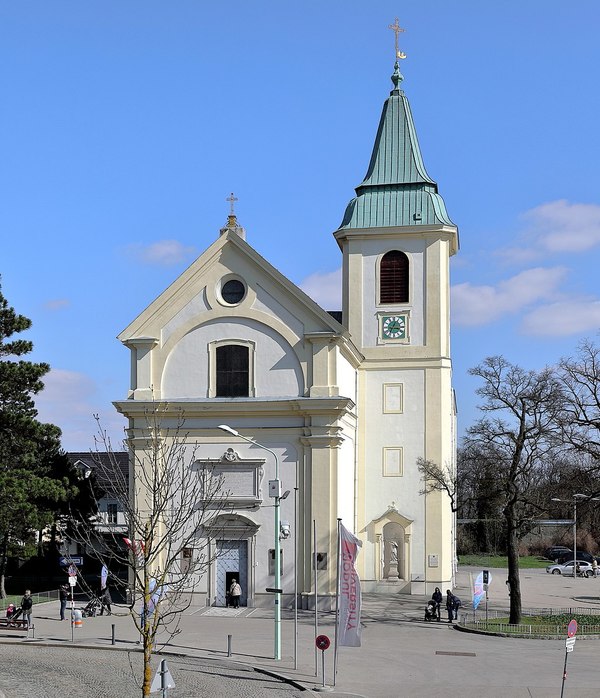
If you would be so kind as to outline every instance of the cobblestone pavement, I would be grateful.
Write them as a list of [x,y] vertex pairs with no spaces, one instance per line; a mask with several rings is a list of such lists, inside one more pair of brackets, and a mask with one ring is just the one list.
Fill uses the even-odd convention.
[[[128,652],[41,646],[40,645],[2,645],[2,666],[0,672],[0,698],[64,698],[70,696],[77,698],[139,698],[142,690],[135,684],[141,673],[141,654]],[[183,657],[167,657],[167,664],[177,687],[168,693],[175,698],[198,698],[202,696],[236,698],[300,698],[301,691],[279,680],[255,671],[250,667],[238,664]]]

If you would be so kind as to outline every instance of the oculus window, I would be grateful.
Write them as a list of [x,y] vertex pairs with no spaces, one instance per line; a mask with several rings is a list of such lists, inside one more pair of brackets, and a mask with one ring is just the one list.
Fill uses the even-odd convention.
[[246,287],[244,283],[238,279],[230,279],[223,284],[221,288],[221,296],[224,302],[231,305],[234,305],[240,303],[246,295]]
[[385,254],[382,258],[380,264],[380,304],[406,303],[409,301],[409,261],[406,254],[396,249]]

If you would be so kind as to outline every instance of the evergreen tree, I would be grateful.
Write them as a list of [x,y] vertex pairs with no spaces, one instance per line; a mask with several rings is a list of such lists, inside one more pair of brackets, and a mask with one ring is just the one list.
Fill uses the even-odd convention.
[[33,531],[40,530],[52,522],[58,503],[67,499],[68,492],[66,480],[53,466],[60,453],[60,429],[54,425],[39,423],[33,397],[43,389],[42,377],[51,369],[47,363],[35,363],[19,358],[33,351],[32,341],[10,338],[30,328],[32,322],[11,308],[0,291],[0,597],[5,597],[4,580],[10,543],[27,541]]

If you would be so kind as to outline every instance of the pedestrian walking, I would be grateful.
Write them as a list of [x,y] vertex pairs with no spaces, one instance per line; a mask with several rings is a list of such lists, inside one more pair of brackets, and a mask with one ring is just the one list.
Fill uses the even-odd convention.
[[439,587],[436,587],[432,595],[432,600],[434,601],[436,609],[436,613],[437,621],[441,621],[441,603],[443,599],[442,593]]
[[235,580],[237,579],[232,579],[232,582],[230,586],[229,593],[230,601],[234,609],[235,608],[239,608],[239,604],[240,598],[242,591],[240,584]]
[[33,601],[32,599],[30,590],[26,590],[21,602],[21,608],[27,631],[31,626]]
[[112,600],[110,592],[107,586],[102,589],[100,593],[100,600],[101,604],[100,615],[103,615],[105,607],[107,611],[107,615],[111,616],[111,608]]
[[598,576],[599,572],[598,562],[597,558],[594,557],[592,561],[592,568],[593,576],[596,577]]
[[65,620],[65,612],[69,596],[69,586],[65,584],[61,584],[59,588],[60,612],[60,620],[63,621]]
[[446,607],[448,615],[448,623],[451,623],[454,619],[454,596],[450,590],[446,590]]

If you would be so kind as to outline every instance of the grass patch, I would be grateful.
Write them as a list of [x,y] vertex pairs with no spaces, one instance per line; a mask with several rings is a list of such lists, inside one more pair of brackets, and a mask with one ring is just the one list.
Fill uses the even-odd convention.
[[12,603],[17,607],[19,607],[22,599],[22,595],[7,595],[7,597],[3,599],[0,599],[0,611],[5,611],[9,604]]
[[[507,556],[478,554],[480,555],[461,555],[459,558],[459,566],[472,566],[479,567],[483,569],[490,568],[498,568],[507,569],[508,565],[508,561]],[[552,562],[538,556],[521,556],[519,560],[520,569],[544,569]]]
[[572,613],[573,614],[565,614],[522,616],[520,625],[509,625],[509,616],[489,619],[487,623],[482,620],[476,625],[471,622],[464,622],[465,627],[477,627],[482,630],[507,634],[519,634],[567,636],[567,626],[571,619],[577,620],[579,634],[600,634],[600,616],[596,615]]

